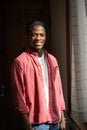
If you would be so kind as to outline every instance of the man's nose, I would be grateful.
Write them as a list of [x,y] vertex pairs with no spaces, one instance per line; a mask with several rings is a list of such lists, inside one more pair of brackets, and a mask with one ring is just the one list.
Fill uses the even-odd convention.
[[38,40],[40,40],[41,36],[39,35],[37,35],[36,38]]

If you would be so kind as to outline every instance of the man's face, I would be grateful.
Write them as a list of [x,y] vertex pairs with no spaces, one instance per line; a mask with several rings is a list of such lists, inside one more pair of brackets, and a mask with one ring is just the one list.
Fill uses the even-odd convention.
[[32,30],[32,34],[30,39],[30,43],[29,43],[31,48],[35,51],[39,51],[42,50],[43,47],[45,43],[46,39],[46,32],[44,28],[45,27],[43,27],[39,25],[35,25]]

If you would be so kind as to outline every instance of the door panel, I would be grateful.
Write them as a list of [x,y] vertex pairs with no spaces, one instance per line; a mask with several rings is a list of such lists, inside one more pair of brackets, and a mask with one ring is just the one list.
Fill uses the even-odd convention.
[[31,21],[34,20],[44,20],[47,24],[49,27],[50,17],[49,13],[50,13],[48,1],[43,1],[41,4],[39,0],[36,2],[33,0],[27,3],[25,2],[20,3],[16,1],[13,3],[9,0],[9,3],[5,2],[1,4],[0,5],[0,37],[1,35],[0,44],[0,92],[0,130],[17,130],[21,129],[22,130],[22,125],[21,120],[19,123],[18,121],[15,114],[12,106],[11,97],[11,85],[10,74],[11,64],[14,58],[15,57],[20,54],[27,43],[26,28],[26,24]]

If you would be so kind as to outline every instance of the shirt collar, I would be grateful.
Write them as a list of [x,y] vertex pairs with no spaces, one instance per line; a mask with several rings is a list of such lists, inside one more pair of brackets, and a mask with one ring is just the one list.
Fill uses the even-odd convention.
[[[30,48],[26,48],[26,52],[29,53],[29,54],[37,57],[37,56],[36,52],[32,51]],[[43,50],[45,55],[46,55],[47,57],[48,53],[44,48]]]

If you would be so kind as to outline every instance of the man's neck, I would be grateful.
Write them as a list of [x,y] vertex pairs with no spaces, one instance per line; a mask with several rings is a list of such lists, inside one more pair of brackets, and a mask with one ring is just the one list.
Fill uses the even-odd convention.
[[39,58],[40,57],[43,55],[43,50],[39,50],[36,52]]
[[38,57],[41,57],[43,53],[43,49],[36,50],[32,48],[30,48],[31,50],[35,52]]

